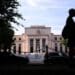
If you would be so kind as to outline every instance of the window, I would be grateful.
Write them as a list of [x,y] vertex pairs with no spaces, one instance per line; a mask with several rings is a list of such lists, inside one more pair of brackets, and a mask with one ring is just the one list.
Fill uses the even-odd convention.
[[60,44],[60,52],[62,52],[62,44]]
[[55,46],[57,46],[57,43],[55,43]]
[[16,53],[16,45],[14,43],[13,52]]
[[55,37],[55,40],[57,40],[57,37]]
[[56,42],[55,44],[55,51],[57,52],[58,49],[57,44]]
[[18,39],[21,40],[21,38]]
[[21,54],[21,44],[19,44],[19,54]]
[[16,39],[17,38],[14,38],[14,42]]
[[62,40],[61,36],[60,39],[61,40]]

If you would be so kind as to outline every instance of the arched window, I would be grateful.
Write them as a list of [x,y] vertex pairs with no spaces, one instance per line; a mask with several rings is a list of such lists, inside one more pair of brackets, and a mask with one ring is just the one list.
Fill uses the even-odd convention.
[[14,38],[14,42],[16,39],[17,38]]
[[19,44],[19,50],[18,51],[20,55],[21,53],[21,44]]
[[60,40],[62,40],[62,37],[60,37]]
[[18,39],[21,40],[21,38]]
[[60,42],[60,52],[62,52],[62,44]]
[[55,49],[56,53],[58,51],[58,47],[56,42],[55,44]]
[[57,37],[55,37],[55,40],[57,40]]
[[13,51],[15,54],[16,52],[16,44],[14,44]]

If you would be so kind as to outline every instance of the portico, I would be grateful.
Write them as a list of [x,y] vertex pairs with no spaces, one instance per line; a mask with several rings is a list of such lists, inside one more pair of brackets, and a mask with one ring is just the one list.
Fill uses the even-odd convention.
[[30,52],[45,52],[46,50],[46,45],[48,45],[48,36],[38,36],[34,35],[36,36],[29,36],[29,48]]

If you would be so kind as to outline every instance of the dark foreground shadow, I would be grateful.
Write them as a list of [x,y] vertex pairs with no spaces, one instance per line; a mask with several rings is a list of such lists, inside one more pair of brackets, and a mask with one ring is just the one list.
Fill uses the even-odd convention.
[[14,64],[12,65],[21,64],[27,64],[29,62],[28,58],[19,57],[14,55],[10,53],[0,53],[0,63],[1,67],[3,65],[10,65]]
[[60,72],[64,74],[70,72],[74,72],[75,74],[75,60],[70,61],[69,59],[69,63],[65,64],[28,64],[29,60],[26,58],[19,57],[15,56],[12,54],[7,53],[3,53],[1,54],[0,55],[0,74],[1,72],[4,73],[9,73],[9,72],[13,73],[17,72],[18,74],[20,71],[21,75],[23,72],[28,74],[32,73],[30,74],[36,74],[34,73],[41,74],[46,74],[47,75],[49,71],[50,75],[52,73],[57,73],[58,74]]

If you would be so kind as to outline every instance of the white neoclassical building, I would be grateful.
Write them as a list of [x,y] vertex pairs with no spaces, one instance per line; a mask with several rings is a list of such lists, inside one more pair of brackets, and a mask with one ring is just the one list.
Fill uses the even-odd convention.
[[15,42],[14,46],[12,47],[15,49],[13,49],[15,53],[18,52],[24,53],[25,52],[31,52],[32,53],[37,52],[41,53],[40,52],[44,53],[42,52],[46,52],[46,46],[48,46],[48,52],[54,51],[65,52],[65,47],[61,42],[62,38],[63,39],[61,35],[54,35],[51,31],[51,27],[39,26],[32,26],[30,27],[26,27],[25,29],[25,33],[21,35],[16,35],[14,36]]

